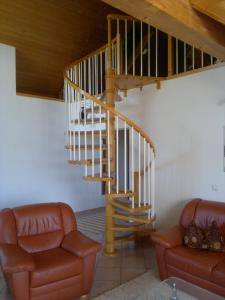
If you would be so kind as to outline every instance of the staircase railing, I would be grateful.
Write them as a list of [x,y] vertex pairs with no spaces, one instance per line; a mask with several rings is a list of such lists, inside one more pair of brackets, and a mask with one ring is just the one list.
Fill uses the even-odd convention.
[[[131,203],[132,207],[150,204],[152,208],[149,212],[149,218],[155,215],[154,177],[155,163],[155,148],[151,139],[144,130],[127,117],[105,103],[100,98],[104,91],[105,86],[104,81],[107,65],[107,45],[72,64],[65,70],[64,74],[65,84],[64,89],[65,93],[66,113],[67,143],[69,150],[69,158],[70,162],[75,161],[85,164],[85,178],[109,181],[107,193],[115,193],[119,194],[121,188],[126,193],[134,191],[134,174],[136,170],[139,175],[139,190],[138,201],[136,204],[132,196]],[[120,152],[119,130],[124,130],[124,157],[122,166],[119,158]],[[114,122],[113,126],[115,129],[115,141],[110,140],[110,119]],[[115,169],[110,169],[110,162],[113,156],[115,157]],[[130,138],[130,155],[127,155],[128,144],[127,143],[127,133]],[[120,178],[119,171],[120,167],[124,169],[124,177]],[[116,40],[113,40],[111,48],[116,47]],[[129,163],[130,169],[129,176],[126,171]],[[112,145],[114,141],[115,149],[113,150]],[[105,144],[103,144],[103,137],[105,137]],[[95,166],[97,161],[99,166]],[[145,170],[142,176],[142,170]],[[123,182],[123,186],[121,187],[121,182]]]
[[216,58],[182,41],[164,33],[158,29],[132,17],[128,16],[114,15],[109,15],[108,20],[111,24],[111,38],[116,37],[118,41],[116,49],[112,51],[112,56],[113,66],[117,75],[126,75],[152,77],[169,77],[178,74],[184,73],[213,65],[218,62]]

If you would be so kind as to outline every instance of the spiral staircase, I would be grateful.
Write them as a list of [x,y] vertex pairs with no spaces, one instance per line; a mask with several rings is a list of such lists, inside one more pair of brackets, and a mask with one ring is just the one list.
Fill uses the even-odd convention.
[[[135,239],[139,233],[147,233],[154,228],[155,217],[155,162],[156,152],[153,142],[146,132],[126,116],[116,110],[117,100],[121,98],[118,92],[123,92],[126,97],[129,89],[138,87],[142,89],[145,84],[154,84],[160,89],[160,82],[183,73],[191,72],[201,68],[208,68],[216,63],[216,59],[205,53],[171,37],[144,23],[129,16],[108,15],[108,44],[69,65],[64,72],[64,92],[66,116],[66,148],[69,153],[69,163],[75,165],[84,165],[84,175],[83,180],[100,182],[104,184],[106,203],[106,230],[105,253],[112,256],[117,252],[116,245],[122,242]],[[123,148],[121,151],[119,135],[123,131]],[[161,57],[166,54],[159,50],[164,44],[167,48],[166,57]],[[196,51],[200,51],[200,59],[196,60]]]

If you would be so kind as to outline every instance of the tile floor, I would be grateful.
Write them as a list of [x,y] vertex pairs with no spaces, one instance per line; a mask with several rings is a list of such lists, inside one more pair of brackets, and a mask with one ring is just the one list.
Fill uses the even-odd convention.
[[[119,246],[119,255],[115,257],[107,257],[102,253],[98,253],[97,257],[96,270],[94,278],[93,287],[91,293],[91,299],[128,281],[139,276],[149,270],[154,270],[157,275],[156,261],[153,247],[148,239],[144,241],[135,243],[133,242],[124,243]],[[97,209],[81,212],[76,214],[78,226],[78,229],[86,235],[104,244],[105,208],[97,208]]]
[[136,243],[130,242],[120,247],[120,251],[118,257],[106,257],[103,253],[99,253],[97,257],[96,271],[94,279],[93,287],[91,293],[91,297],[97,296],[130,280],[141,275],[150,269],[156,269],[156,262],[154,254],[154,250],[150,242],[146,241],[141,243]]

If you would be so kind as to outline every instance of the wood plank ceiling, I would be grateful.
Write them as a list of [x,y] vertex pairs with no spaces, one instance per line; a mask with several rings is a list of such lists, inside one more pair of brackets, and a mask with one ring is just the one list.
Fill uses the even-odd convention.
[[221,24],[225,25],[225,1],[223,0],[191,0],[191,5],[197,10],[203,14],[207,15],[217,21],[223,23]]
[[63,85],[63,70],[66,65],[96,49],[107,42],[107,14],[121,12],[98,0],[15,0],[0,0],[0,43],[11,45],[16,47],[16,70],[17,92],[22,93],[49,97],[58,98],[61,89]]

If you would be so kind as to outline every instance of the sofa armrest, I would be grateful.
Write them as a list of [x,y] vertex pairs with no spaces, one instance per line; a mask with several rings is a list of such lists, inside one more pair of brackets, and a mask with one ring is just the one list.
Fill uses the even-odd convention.
[[165,248],[173,248],[182,245],[183,241],[184,230],[181,226],[177,226],[165,231],[158,231],[151,233],[151,238],[153,242],[160,245]]
[[68,234],[65,237],[62,243],[61,247],[66,250],[77,256],[81,257],[85,257],[94,253],[96,253],[102,249],[102,245],[99,243],[95,241],[90,239],[78,231],[73,231]]
[[35,267],[35,264],[32,256],[20,247],[16,245],[12,244],[1,244],[0,247],[0,261],[3,272],[8,273],[16,273],[26,271],[33,271]]

